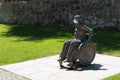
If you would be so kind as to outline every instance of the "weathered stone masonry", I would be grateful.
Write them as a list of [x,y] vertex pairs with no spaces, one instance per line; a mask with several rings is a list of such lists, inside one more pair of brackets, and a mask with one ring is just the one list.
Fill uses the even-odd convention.
[[120,21],[120,0],[34,0],[32,1],[16,1],[5,3],[0,3],[0,22],[3,23],[8,23],[25,24],[42,25],[69,25],[69,26],[73,25],[72,20],[74,15],[79,14],[83,15],[83,19],[82,20],[88,25],[92,27],[108,27],[115,26],[119,27]]

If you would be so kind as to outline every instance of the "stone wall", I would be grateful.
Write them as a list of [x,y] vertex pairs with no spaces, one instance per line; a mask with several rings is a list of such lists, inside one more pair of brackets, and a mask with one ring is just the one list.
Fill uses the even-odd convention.
[[120,23],[120,1],[118,0],[35,0],[31,1],[15,1],[7,3],[0,3],[0,22],[3,23],[8,23],[25,24],[42,25],[67,25],[71,26],[74,24],[72,23],[73,17],[74,15],[79,14],[83,16],[82,20],[88,25],[92,27],[99,27],[101,28],[105,26],[109,27],[113,26],[117,26],[118,27]]

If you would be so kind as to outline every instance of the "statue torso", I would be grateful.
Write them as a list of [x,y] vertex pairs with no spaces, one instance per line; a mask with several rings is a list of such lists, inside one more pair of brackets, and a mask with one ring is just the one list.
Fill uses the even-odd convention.
[[78,39],[84,39],[85,38],[85,34],[86,30],[85,30],[84,26],[80,26],[75,28],[75,32],[74,35],[75,33],[75,38]]

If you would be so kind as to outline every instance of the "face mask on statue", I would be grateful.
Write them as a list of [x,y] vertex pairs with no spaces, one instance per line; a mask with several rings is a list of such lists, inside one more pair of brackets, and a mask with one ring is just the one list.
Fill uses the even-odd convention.
[[77,20],[73,20],[73,23],[78,24],[78,21]]

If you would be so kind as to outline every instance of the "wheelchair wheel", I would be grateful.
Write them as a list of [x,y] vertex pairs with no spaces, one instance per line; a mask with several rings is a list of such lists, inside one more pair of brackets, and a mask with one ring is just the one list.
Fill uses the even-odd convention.
[[96,50],[92,42],[89,41],[83,44],[78,48],[78,53],[77,51],[78,57],[78,59],[80,64],[85,66],[90,65],[93,60],[94,60],[96,52]]

